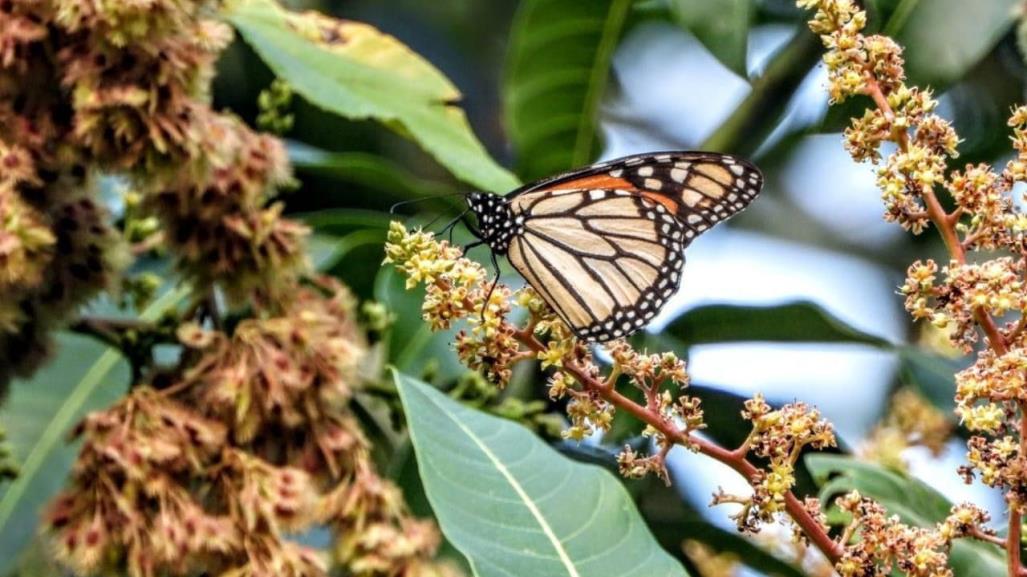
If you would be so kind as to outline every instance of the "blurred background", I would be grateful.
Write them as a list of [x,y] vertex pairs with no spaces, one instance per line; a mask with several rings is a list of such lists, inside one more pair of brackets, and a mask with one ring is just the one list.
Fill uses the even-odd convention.
[[[588,162],[654,150],[703,149],[731,152],[754,159],[768,177],[764,193],[744,214],[698,239],[689,249],[682,290],[641,340],[653,350],[672,349],[687,357],[696,392],[704,398],[712,435],[732,445],[747,433],[738,414],[743,399],[762,391],[774,404],[801,400],[816,405],[837,428],[844,452],[857,451],[887,410],[892,392],[910,386],[951,416],[953,380],[962,358],[911,323],[896,292],[911,261],[945,254],[940,240],[930,233],[915,237],[884,221],[872,166],[854,164],[843,149],[841,131],[867,104],[855,101],[829,110],[818,40],[805,29],[805,16],[788,0],[643,0],[637,1],[515,0],[310,0],[285,3],[369,23],[401,40],[440,69],[459,88],[470,125],[492,156],[524,182]],[[293,102],[294,126],[285,134],[302,188],[287,199],[289,210],[302,215],[335,250],[331,270],[364,297],[386,303],[398,317],[389,339],[389,360],[442,386],[451,386],[463,374],[443,335],[432,337],[418,321],[418,296],[403,294],[400,283],[380,265],[389,205],[399,201],[469,190],[415,144],[375,123],[346,121],[296,98]],[[1003,162],[1010,154],[1005,120],[1012,106],[1024,100],[1024,52],[1018,47],[1019,5],[1015,0],[865,0],[872,30],[883,30],[905,47],[911,83],[930,87],[941,96],[941,115],[953,121],[962,141],[960,162]],[[649,481],[628,483],[664,545],[694,569],[695,557],[683,554],[680,541],[705,537],[714,550],[735,538],[728,508],[706,509],[711,494],[718,486],[744,493],[745,482],[708,459],[682,452],[673,459],[674,489],[666,490]],[[220,63],[213,96],[216,106],[232,109],[253,124],[258,113],[257,97],[275,77],[247,45],[238,39]],[[966,449],[958,433],[938,456],[916,447],[902,453],[910,471],[953,501],[970,499],[989,506],[996,520],[1002,519],[1002,496],[962,482],[955,470]],[[587,447],[563,447],[570,454],[609,465],[613,448],[638,434],[627,429]],[[444,198],[408,207],[399,218],[411,225],[456,212],[457,200]],[[525,369],[503,395],[545,400],[544,379]],[[788,573],[788,569],[768,562],[738,574]],[[401,462],[392,469],[401,481],[415,473]],[[708,520],[725,532],[696,530]],[[426,508],[423,498],[408,494],[415,507]],[[799,490],[815,492],[807,474]],[[521,281],[506,270],[509,283]]]
[[[687,356],[693,383],[709,390],[707,412],[720,412],[726,427],[735,419],[741,399],[760,391],[777,404],[799,399],[816,405],[835,424],[845,451],[855,451],[886,412],[890,394],[901,386],[917,386],[943,409],[951,408],[952,374],[960,358],[912,325],[896,290],[912,260],[944,255],[940,240],[930,233],[915,237],[884,221],[872,166],[854,164],[842,146],[841,133],[850,115],[860,115],[867,102],[850,102],[829,111],[819,42],[805,29],[805,15],[788,0],[598,2],[590,9],[575,8],[573,2],[439,0],[428,4],[411,0],[311,1],[290,4],[372,24],[400,39],[437,66],[459,89],[471,125],[491,155],[525,181],[588,162],[655,150],[713,149],[753,158],[768,177],[763,195],[743,215],[701,237],[689,249],[682,290],[649,330]],[[953,122],[962,140],[960,162],[1003,162],[1010,154],[1005,121],[1011,107],[1024,99],[1025,64],[1017,41],[1018,1],[872,0],[863,3],[870,16],[869,29],[885,31],[905,47],[910,81],[941,94],[941,115]],[[290,210],[308,213],[321,231],[349,239],[356,245],[334,271],[365,295],[383,297],[381,274],[375,282],[381,237],[369,223],[385,221],[382,213],[392,202],[470,189],[458,182],[415,145],[370,123],[349,123],[299,100],[294,105],[293,156],[304,188],[289,200]],[[744,334],[688,340],[688,312],[712,305],[779,305],[808,302],[810,311],[896,345],[879,347],[844,338],[829,343],[803,337],[802,323],[786,316],[778,321],[797,323],[792,334],[749,343]],[[675,487],[689,510],[733,532],[726,508],[705,509],[717,486],[744,493],[745,481],[705,458],[680,452],[674,459]],[[989,506],[997,520],[1003,515],[1001,495],[962,482],[955,470],[966,452],[963,441],[955,437],[939,456],[917,447],[902,454],[913,473],[954,501],[970,499]],[[244,44],[238,43],[221,64],[214,101],[253,119],[257,95],[274,77]],[[406,212],[407,223],[422,222],[454,208],[440,200]],[[514,393],[542,399],[538,380]],[[590,141],[579,155],[582,125]],[[444,380],[439,367],[424,367]],[[521,282],[508,270],[508,282]]]

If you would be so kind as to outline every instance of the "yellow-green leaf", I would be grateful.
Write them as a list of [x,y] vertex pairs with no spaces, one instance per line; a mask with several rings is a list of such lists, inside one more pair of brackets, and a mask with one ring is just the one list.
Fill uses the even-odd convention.
[[460,99],[460,93],[442,73],[400,41],[364,23],[336,20],[314,12],[296,13],[285,10],[272,0],[240,0],[229,5],[226,17],[277,75],[288,82],[294,91],[316,106],[351,119],[375,119],[413,139],[457,177],[484,190],[505,192],[517,186],[516,179],[492,159],[473,133],[463,111],[453,104]]

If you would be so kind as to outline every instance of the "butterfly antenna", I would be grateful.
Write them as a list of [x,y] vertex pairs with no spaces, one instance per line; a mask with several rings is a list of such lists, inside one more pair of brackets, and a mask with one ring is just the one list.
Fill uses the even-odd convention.
[[397,208],[410,204],[454,196],[467,196],[468,193],[462,192],[455,192],[453,193],[448,193],[413,199],[397,202],[390,207],[389,213],[394,215]]

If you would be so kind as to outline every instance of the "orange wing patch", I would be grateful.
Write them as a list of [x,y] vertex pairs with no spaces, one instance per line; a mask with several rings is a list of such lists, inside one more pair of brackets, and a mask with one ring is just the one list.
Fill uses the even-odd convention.
[[564,190],[615,189],[636,192],[640,192],[632,183],[622,178],[612,176],[608,174],[595,174],[589,176],[558,182],[550,186],[544,187],[545,190]]
[[679,203],[667,195],[648,191],[640,191],[641,195],[654,202],[661,204],[671,212],[671,214],[677,214],[679,207]]

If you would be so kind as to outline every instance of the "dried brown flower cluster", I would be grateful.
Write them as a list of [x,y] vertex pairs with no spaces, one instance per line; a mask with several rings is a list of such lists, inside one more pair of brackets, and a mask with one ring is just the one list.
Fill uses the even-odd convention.
[[139,385],[116,407],[89,416],[77,432],[85,445],[74,470],[72,485],[55,503],[49,516],[61,558],[81,575],[123,570],[133,577],[173,574],[326,576],[329,556],[289,541],[285,536],[325,524],[335,531],[332,560],[356,575],[426,577],[451,571],[431,560],[440,539],[433,523],[411,519],[398,489],[375,473],[369,446],[349,406],[364,348],[354,314],[354,302],[346,290],[334,281],[319,278],[318,283],[300,288],[279,315],[243,320],[231,335],[186,323],[179,331],[184,344],[193,350],[179,382],[159,390]]
[[280,216],[280,207],[268,204],[279,186],[288,180],[288,167],[280,142],[254,133],[234,118],[211,110],[208,92],[216,58],[232,37],[229,27],[215,20],[217,3],[198,0],[156,0],[145,2],[80,2],[76,0],[17,0],[0,4],[0,298],[0,377],[30,372],[47,351],[47,333],[98,291],[115,287],[127,254],[123,239],[97,198],[97,176],[102,173],[128,176],[148,207],[164,223],[163,241],[174,249],[182,270],[204,287],[217,281],[237,303],[254,296],[273,301],[305,271],[304,227]]
[[[349,405],[365,347],[350,294],[336,282],[312,276],[306,257],[306,227],[283,216],[277,197],[293,181],[282,141],[253,131],[237,118],[211,109],[209,89],[217,57],[231,40],[231,29],[218,19],[221,3],[213,0],[12,0],[0,4],[0,379],[30,371],[44,356],[52,329],[72,319],[80,304],[101,290],[116,288],[131,254],[166,245],[195,294],[177,332],[186,349],[178,366],[142,373],[127,396],[111,409],[90,415],[76,431],[84,443],[69,486],[52,507],[49,520],[60,557],[77,574],[271,576],[320,576],[336,565],[352,575],[422,577],[453,573],[432,559],[440,538],[433,524],[410,518],[397,487],[376,475],[367,441]],[[97,180],[115,174],[131,185],[124,228],[115,227],[98,197]],[[331,527],[336,543],[330,555],[299,546],[284,536],[316,526]],[[219,292],[250,316],[223,330],[217,304]],[[325,17],[297,16],[325,26],[335,22]],[[273,105],[286,103],[280,89]],[[280,117],[273,128],[287,127]]]

